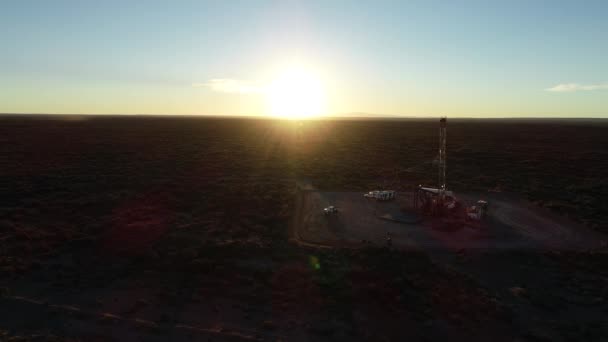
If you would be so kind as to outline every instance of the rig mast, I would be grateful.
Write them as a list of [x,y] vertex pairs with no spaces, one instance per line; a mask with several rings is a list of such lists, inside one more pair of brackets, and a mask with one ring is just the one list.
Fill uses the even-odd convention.
[[440,201],[442,204],[445,200],[446,182],[446,166],[447,152],[446,148],[447,132],[447,118],[445,117],[440,118],[439,139],[439,159],[438,168],[439,172],[438,179],[438,185]]

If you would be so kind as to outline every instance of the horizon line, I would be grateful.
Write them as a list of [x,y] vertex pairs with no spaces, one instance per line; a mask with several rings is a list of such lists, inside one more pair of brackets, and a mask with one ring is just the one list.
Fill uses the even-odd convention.
[[588,116],[583,117],[563,116],[460,116],[438,115],[391,115],[383,114],[361,113],[357,112],[304,118],[285,118],[266,115],[258,115],[252,114],[248,115],[214,114],[159,114],[137,113],[98,113],[94,114],[90,113],[15,113],[1,112],[0,116],[17,116],[21,115],[28,116],[105,116],[109,117],[114,116],[127,116],[131,117],[135,116],[148,117],[198,117],[221,118],[231,118],[264,119],[294,121],[319,120],[330,119],[433,119],[442,117],[446,117],[456,119],[521,119],[525,120],[532,119],[549,119],[592,120],[607,120],[608,116],[604,117]]

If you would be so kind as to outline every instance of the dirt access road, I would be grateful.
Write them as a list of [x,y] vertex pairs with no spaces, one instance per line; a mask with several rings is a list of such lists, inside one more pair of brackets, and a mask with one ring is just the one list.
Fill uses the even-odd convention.
[[[436,228],[441,226],[436,219],[426,217],[416,220],[413,212],[404,214],[411,219],[409,223],[397,222],[385,218],[403,216],[402,207],[411,207],[412,193],[400,193],[395,201],[379,202],[365,198],[360,192],[323,192],[314,190],[309,185],[300,189],[297,197],[296,211],[291,232],[292,238],[300,243],[328,247],[361,247],[371,245],[381,246],[386,244],[387,233],[391,234],[393,247],[402,249],[449,250],[472,249],[499,250],[510,249],[531,250],[586,250],[598,248],[605,244],[606,236],[551,213],[523,200],[499,193],[475,194],[458,195],[464,203],[470,204],[481,198],[488,200],[490,204],[488,216],[483,222],[448,231]],[[331,205],[339,207],[339,214],[327,216],[323,214],[323,208]]]
[[[444,231],[433,228],[433,220],[427,218],[417,223],[407,224],[381,219],[385,215],[397,215],[401,207],[411,200],[401,193],[395,202],[378,203],[365,199],[361,193],[345,192],[320,192],[309,187],[299,190],[295,217],[291,230],[292,239],[303,245],[327,248],[361,248],[386,246],[386,232],[392,233],[392,249],[419,251],[427,255],[436,267],[460,275],[496,295],[499,302],[512,314],[510,321],[518,330],[527,332],[522,340],[547,341],[579,340],[587,336],[586,340],[597,340],[598,336],[608,336],[601,319],[608,313],[608,306],[605,302],[607,278],[602,264],[606,255],[605,246],[606,236],[539,208],[528,202],[501,193],[459,195],[462,201],[473,203],[482,197],[490,202],[489,216],[478,228],[468,227],[453,231]],[[327,205],[336,205],[340,211],[338,215],[327,217],[321,211]]]

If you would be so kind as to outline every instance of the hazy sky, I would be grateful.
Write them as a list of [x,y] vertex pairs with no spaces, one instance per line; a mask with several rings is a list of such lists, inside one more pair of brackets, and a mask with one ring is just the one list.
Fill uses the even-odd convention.
[[4,1],[0,7],[0,113],[113,113],[250,115],[266,113],[267,103],[262,93],[247,90],[271,80],[287,65],[298,64],[313,69],[325,87],[328,114],[360,112],[390,115],[507,116],[537,116],[608,117],[608,1],[393,1],[109,1],[36,1]]

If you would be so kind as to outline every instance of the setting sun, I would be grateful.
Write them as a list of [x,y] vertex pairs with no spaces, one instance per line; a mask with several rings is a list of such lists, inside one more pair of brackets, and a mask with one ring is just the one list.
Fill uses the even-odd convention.
[[325,94],[320,80],[311,72],[305,69],[297,68],[287,70],[283,73],[270,84],[267,92],[267,96],[270,114],[277,117],[291,119],[299,119],[315,117],[319,116],[325,113]]

